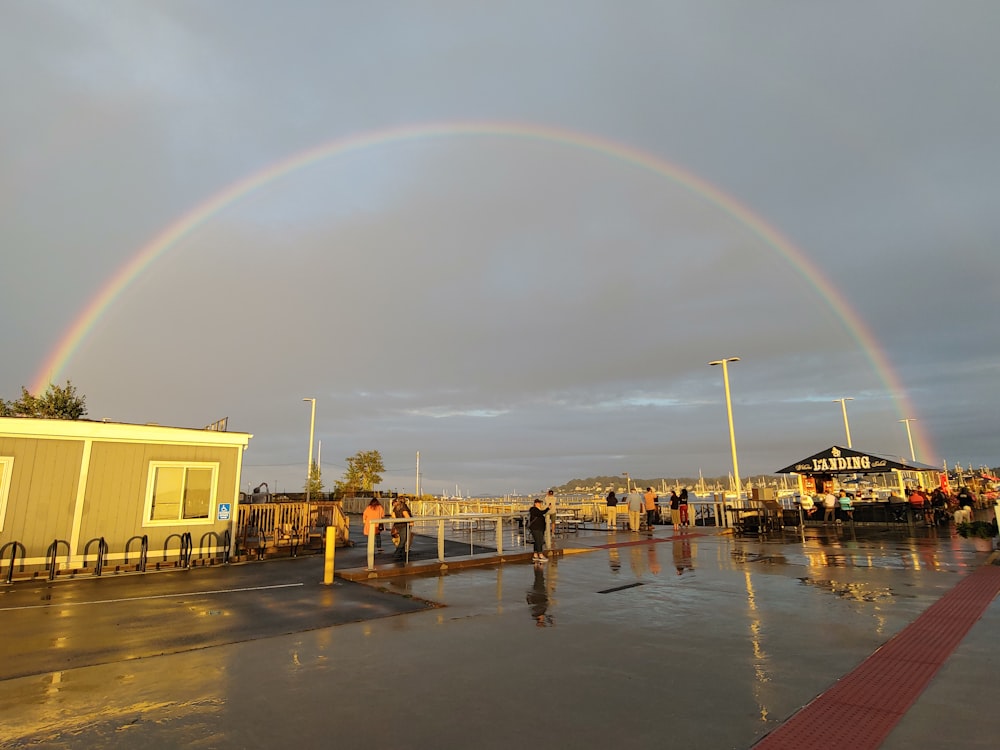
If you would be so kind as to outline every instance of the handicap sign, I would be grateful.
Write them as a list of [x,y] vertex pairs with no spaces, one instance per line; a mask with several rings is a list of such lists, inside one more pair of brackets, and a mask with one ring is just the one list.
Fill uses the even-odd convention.
[[218,506],[218,520],[223,521],[230,520],[231,508],[231,503],[220,503]]

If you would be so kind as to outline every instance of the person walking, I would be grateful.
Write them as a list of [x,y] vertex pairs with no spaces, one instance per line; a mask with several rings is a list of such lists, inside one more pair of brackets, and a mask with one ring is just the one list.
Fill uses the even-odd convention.
[[606,497],[607,515],[607,526],[608,530],[615,530],[617,525],[617,511],[618,499],[613,489],[611,490]]
[[378,499],[373,497],[363,513],[363,532],[366,538],[371,534],[375,534],[375,548],[379,554],[382,550],[382,543],[381,536],[382,526],[378,521],[383,518],[385,514],[384,509]]
[[643,497],[646,516],[646,526],[649,531],[652,531],[656,520],[657,504],[658,497],[651,487],[647,487],[646,491]]
[[536,498],[532,506],[529,510],[528,528],[531,533],[533,541],[533,562],[539,563],[548,561],[543,552],[543,547],[545,542],[546,530],[546,516],[549,511],[549,507],[543,507],[543,502],[541,498]]
[[[394,535],[396,535],[399,542],[394,555],[395,561],[406,561],[410,536],[410,524],[406,523],[395,523],[393,526]],[[412,514],[408,506],[402,498],[398,497],[393,501],[392,508],[392,516],[396,518],[411,518]]]
[[634,532],[638,532],[640,528],[642,513],[644,505],[643,496],[636,492],[627,495],[627,503],[630,531]]

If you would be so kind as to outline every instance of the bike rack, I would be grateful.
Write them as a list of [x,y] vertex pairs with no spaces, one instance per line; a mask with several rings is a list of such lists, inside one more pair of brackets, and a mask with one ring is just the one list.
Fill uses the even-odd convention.
[[164,541],[163,556],[163,562],[166,562],[169,550],[169,544],[172,539],[177,538],[180,544],[178,564],[182,567],[189,568],[193,549],[193,542],[190,532],[170,534]]
[[20,572],[24,572],[24,560],[26,556],[26,551],[24,545],[17,541],[11,541],[4,545],[0,550],[0,557],[2,557],[7,548],[11,547],[11,554],[10,561],[5,583],[11,584],[18,550],[20,549],[22,563],[21,561]]
[[289,531],[283,532],[275,531],[275,546],[278,546],[280,541],[287,539],[291,557],[297,557],[298,548],[302,541],[303,535],[297,526],[293,526]]
[[146,571],[148,556],[148,535],[134,536],[126,542],[125,547],[124,564],[129,564],[128,556],[131,543],[136,540],[140,540],[140,560],[136,571],[144,573]]
[[184,532],[181,537],[182,543],[182,561],[185,568],[190,568],[192,555],[194,547],[191,532]]
[[[250,555],[256,554],[256,560],[263,560],[268,540],[267,534],[258,526],[245,526],[242,537],[237,539],[237,555],[244,554]],[[253,545],[255,549],[251,549],[247,544],[249,540]]]
[[224,564],[229,564],[230,560],[230,550],[232,542],[232,538],[230,530],[228,528],[224,531],[223,538],[223,560]]
[[104,537],[91,539],[84,547],[84,553],[83,566],[86,567],[86,558],[91,544],[98,541],[97,559],[95,563],[95,569],[94,574],[98,577],[102,575],[105,557],[109,550]]
[[206,545],[206,540],[214,539],[214,545],[217,550],[222,547],[223,541],[219,534],[213,531],[207,531],[201,537],[199,543],[199,552],[198,559],[201,560],[205,554],[204,549]]
[[68,555],[71,551],[70,546],[68,541],[64,540],[55,539],[49,547],[46,553],[46,561],[49,571],[48,580],[51,581],[55,579],[57,570],[57,562],[58,550],[60,545],[65,545]]

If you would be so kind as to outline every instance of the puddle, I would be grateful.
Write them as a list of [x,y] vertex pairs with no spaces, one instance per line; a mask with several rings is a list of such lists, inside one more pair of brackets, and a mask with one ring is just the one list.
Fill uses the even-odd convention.
[[890,600],[895,596],[890,588],[872,585],[864,582],[844,582],[802,577],[797,579],[804,584],[816,587],[830,592],[842,598],[858,601],[871,602],[881,602]]
[[744,550],[735,550],[730,553],[734,561],[741,563],[763,563],[778,564],[782,565],[789,564],[787,557],[782,554],[765,554],[748,552]]

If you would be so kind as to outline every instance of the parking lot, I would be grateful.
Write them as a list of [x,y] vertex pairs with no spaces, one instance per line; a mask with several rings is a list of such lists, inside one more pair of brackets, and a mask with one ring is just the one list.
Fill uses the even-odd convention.
[[[639,748],[676,743],[702,748],[749,748],[866,660],[988,559],[967,541],[952,537],[909,539],[887,535],[858,539],[838,530],[806,540],[737,539],[703,530],[673,538],[668,527],[647,535],[589,532],[567,537],[561,553],[542,566],[519,562],[357,583],[322,584],[322,559],[310,557],[139,577],[20,584],[0,592],[3,679],[0,683],[0,736],[8,747],[87,747],[184,746],[220,748],[268,747],[292,741],[307,747],[334,743],[369,744],[402,738],[411,747],[511,747],[531,737],[562,746]],[[971,747],[1000,728],[1000,719],[957,695],[987,694],[999,658],[992,638],[1000,613],[994,600],[882,746],[888,748],[941,748],[941,734],[928,733],[926,723],[946,720],[953,747]],[[965,711],[977,711],[975,723],[950,720]]]

